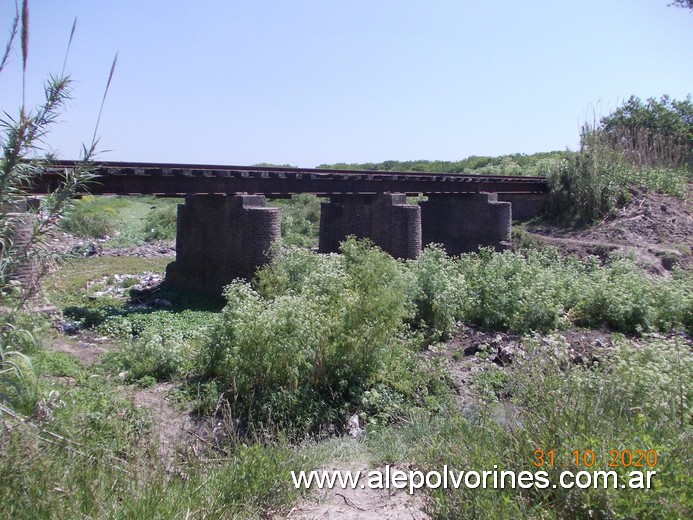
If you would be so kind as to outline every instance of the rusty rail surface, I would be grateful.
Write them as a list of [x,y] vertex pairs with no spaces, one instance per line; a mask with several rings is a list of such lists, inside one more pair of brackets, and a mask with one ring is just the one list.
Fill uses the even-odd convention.
[[[178,197],[193,194],[233,194],[237,193],[262,194],[271,197],[287,197],[293,194],[310,193],[322,196],[358,194],[402,193],[410,195],[453,194],[483,192],[510,193],[540,193],[549,191],[545,177],[467,175],[463,174],[377,171],[363,170],[317,169],[275,167],[126,162],[104,162],[95,164],[95,170],[99,177],[89,185],[86,191],[93,194],[141,194]],[[76,165],[76,161],[52,161],[37,179],[31,190],[36,194],[49,193],[60,183],[64,175]]]

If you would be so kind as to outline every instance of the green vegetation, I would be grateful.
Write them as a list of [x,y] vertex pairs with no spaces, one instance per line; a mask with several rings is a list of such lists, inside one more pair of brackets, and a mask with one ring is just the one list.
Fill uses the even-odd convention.
[[102,334],[131,339],[126,347],[107,356],[106,363],[113,372],[126,371],[129,382],[176,380],[186,376],[201,376],[229,400],[234,415],[250,427],[264,429],[270,423],[300,436],[342,426],[349,413],[369,409],[369,415],[390,421],[401,417],[401,411],[426,403],[437,409],[446,402],[445,389],[426,382],[436,367],[416,365],[411,356],[423,344],[449,339],[458,321],[515,333],[548,332],[576,326],[601,327],[638,334],[693,326],[693,277],[681,270],[670,280],[651,278],[625,258],[607,264],[561,257],[554,250],[498,253],[487,251],[450,259],[440,247],[428,248],[417,262],[398,262],[365,242],[345,241],[341,255],[320,255],[295,247],[278,252],[271,264],[259,272],[253,286],[240,280],[227,288],[227,307],[220,315],[214,306],[190,311],[191,300],[177,300],[175,292],[160,295],[173,301],[172,308],[131,307],[108,296],[100,298],[66,298],[66,316]]
[[[86,318],[83,325],[115,338],[122,346],[109,352],[98,366],[84,367],[60,353],[49,353],[27,336],[19,351],[34,365],[22,413],[28,417],[38,409],[51,411],[51,422],[15,423],[2,441],[3,512],[22,518],[30,500],[33,512],[108,518],[129,514],[151,516],[257,517],[269,511],[286,511],[299,496],[292,488],[288,470],[313,469],[324,460],[324,451],[311,440],[339,433],[352,413],[359,413],[367,429],[366,450],[376,461],[411,464],[426,471],[443,467],[531,471],[534,449],[554,449],[561,462],[548,470],[551,479],[570,466],[571,451],[592,449],[603,467],[611,449],[657,449],[661,466],[655,490],[434,490],[434,513],[441,517],[588,517],[591,510],[601,517],[686,515],[690,505],[681,493],[691,484],[685,461],[690,459],[691,391],[687,384],[693,365],[684,337],[647,335],[647,331],[693,330],[693,278],[685,271],[668,280],[651,278],[624,258],[602,267],[598,262],[561,258],[554,250],[498,253],[487,251],[451,259],[438,247],[428,248],[419,261],[396,261],[368,243],[349,240],[339,255],[319,255],[300,248],[284,248],[251,284],[237,281],[228,288],[223,311],[201,298],[174,292],[155,293],[171,302],[171,308],[137,307],[118,297],[93,297],[103,276],[153,270],[166,259],[102,257],[75,259],[47,280],[47,287],[70,319]],[[177,398],[206,414],[225,409],[242,433],[206,455],[215,462],[175,462],[180,469],[169,474],[160,467],[158,439],[149,415],[123,396],[122,382],[148,387],[160,381],[175,381]],[[481,350],[473,376],[471,408],[457,411],[446,366],[464,357],[421,356],[421,347],[451,337],[458,321],[492,329],[518,332],[524,354],[502,370]],[[639,339],[616,338],[617,347],[577,359],[564,339],[553,331],[578,325],[610,328],[644,335]],[[13,495],[8,489],[30,489],[29,493]],[[55,444],[51,433],[66,439]]]
[[318,168],[394,171],[430,172],[439,173],[458,173],[484,175],[511,175],[544,176],[558,162],[573,154],[566,151],[555,151],[530,154],[512,154],[495,157],[483,156],[472,156],[459,161],[430,161],[426,160],[410,161],[398,161],[390,160],[379,163],[351,163],[323,164]]
[[630,200],[633,188],[673,195],[681,199],[687,196],[689,183],[693,178],[693,104],[690,97],[683,101],[671,100],[667,95],[658,100],[651,98],[644,105],[638,98],[632,97],[621,107],[601,120],[599,125],[585,125],[582,130],[580,150],[557,164],[549,173],[548,178],[552,193],[552,215],[564,223],[583,225],[607,215]]
[[684,100],[678,101],[665,95],[659,100],[650,97],[644,104],[639,98],[632,96],[620,107],[610,114],[602,118],[599,130],[608,140],[610,147],[621,152],[630,164],[654,166],[680,167],[690,163],[693,159],[693,102],[690,95]]
[[268,201],[270,205],[281,208],[281,232],[282,240],[285,245],[309,248],[315,248],[318,244],[318,234],[320,219],[320,199],[314,195],[306,194],[297,194],[288,199],[275,199]]
[[79,237],[87,238],[108,239],[104,245],[111,247],[129,247],[141,245],[147,242],[162,240],[174,240],[176,232],[176,210],[179,199],[174,199],[147,197],[105,197],[85,196],[74,204],[69,212],[60,222],[62,229]]
[[269,445],[240,443],[224,446],[230,455],[223,458],[223,464],[194,459],[170,475],[162,466],[156,434],[146,410],[134,405],[114,383],[103,377],[93,376],[80,379],[78,385],[68,388],[54,382],[50,390],[60,398],[53,403],[50,423],[13,423],[11,428],[5,429],[0,442],[0,477],[4,483],[0,490],[0,510],[6,518],[179,518],[190,516],[201,518],[259,518],[265,511],[284,510],[299,497],[289,478],[280,478],[292,470],[309,469],[320,463],[320,454],[314,450],[290,448],[285,442]]
[[[608,470],[613,452],[657,451],[657,476],[653,490],[579,488],[439,489],[431,491],[431,516],[446,518],[691,518],[693,388],[693,358],[689,333],[693,333],[693,275],[677,269],[670,279],[652,278],[624,257],[602,265],[595,259],[564,258],[551,249],[449,256],[438,246],[428,247],[417,261],[396,261],[366,241],[346,240],[339,255],[319,255],[304,248],[315,246],[319,209],[316,197],[297,196],[290,202],[281,201],[284,244],[252,282],[236,281],[227,287],[224,302],[164,287],[145,291],[135,289],[135,276],[145,271],[160,273],[169,259],[106,257],[73,259],[44,281],[44,288],[73,331],[87,330],[79,339],[105,335],[110,349],[94,366],[43,346],[57,338],[47,319],[20,310],[47,271],[50,258],[39,245],[59,218],[62,228],[85,238],[108,238],[107,246],[124,247],[175,236],[175,201],[142,197],[83,198],[68,212],[69,200],[90,177],[89,162],[95,143],[86,150],[84,163],[22,223],[8,212],[42,163],[25,160],[51,126],[69,92],[69,77],[49,80],[44,104],[33,112],[22,106],[17,119],[4,122],[0,168],[0,347],[0,513],[7,518],[253,518],[285,514],[301,495],[291,484],[290,471],[311,470],[347,451],[370,454],[376,463],[398,463],[419,469],[537,471],[537,461],[555,483],[561,471],[583,469],[593,452],[596,470]],[[632,186],[684,196],[690,176],[691,103],[664,98],[643,103],[635,98],[593,128],[584,128],[580,151],[490,158],[474,157],[455,163],[424,161],[348,167],[398,170],[547,175],[555,195],[554,213],[567,223],[585,223],[608,213],[626,200]],[[213,418],[222,436],[198,439],[205,445],[168,445],[155,410],[135,403],[163,380],[180,406]],[[499,361],[488,343],[474,345],[475,359],[462,348],[441,343],[455,336],[460,324],[516,334],[516,354]],[[16,16],[0,70],[20,33],[24,66],[28,39],[28,3],[24,1]],[[596,339],[577,352],[566,338],[578,327],[600,328],[613,348]],[[453,393],[452,373],[471,362],[469,394],[461,404]],[[368,429],[364,443],[336,440],[354,413]],[[26,264],[39,268],[26,293],[11,279]],[[621,479],[628,476],[633,460],[614,469]],[[554,454],[551,463],[537,459],[537,450]]]
[[271,424],[297,431],[301,436],[328,426],[341,426],[354,411],[368,407],[374,416],[391,417],[404,407],[428,396],[430,390],[411,359],[411,347],[404,336],[403,323],[412,311],[406,274],[394,259],[365,243],[348,240],[342,246],[341,255],[321,256],[294,248],[278,256],[271,265],[259,272],[256,291],[246,283],[234,283],[227,290],[228,304],[217,327],[211,330],[202,346],[201,354],[206,376],[219,379],[227,391],[235,415],[254,427]]
[[[616,348],[596,352],[598,357],[584,364],[575,363],[568,345],[560,335],[530,336],[522,338],[525,353],[504,373],[489,361],[476,373],[473,385],[481,397],[477,405],[464,416],[439,418],[413,417],[409,424],[397,430],[383,429],[369,437],[369,443],[382,464],[408,463],[424,471],[441,471],[444,465],[456,472],[463,471],[547,471],[550,482],[558,483],[561,471],[615,471],[621,483],[627,482],[631,470],[656,471],[654,489],[577,488],[565,489],[510,488],[509,478],[503,490],[477,488],[439,489],[434,491],[436,517],[442,518],[688,518],[693,510],[688,492],[693,478],[687,464],[693,455],[691,444],[691,427],[693,395],[689,382],[693,376],[693,359],[689,344],[682,339],[650,336],[638,341],[616,338]],[[609,466],[617,453],[656,450],[659,459],[656,466],[635,467],[629,458],[615,466]],[[553,451],[553,461],[546,455],[542,466],[534,450]],[[507,375],[503,378],[492,377],[500,373]],[[579,464],[574,463],[577,449]]]
[[[177,204],[181,203],[181,199],[159,198],[144,196],[85,196],[74,203],[67,215],[60,220],[60,226],[64,231],[86,239],[105,239],[103,247],[129,247],[138,246],[150,242],[175,240],[176,234]],[[314,195],[298,194],[289,199],[269,199],[268,204],[282,209],[281,233],[284,245],[312,248],[317,246],[320,215],[320,199]]]

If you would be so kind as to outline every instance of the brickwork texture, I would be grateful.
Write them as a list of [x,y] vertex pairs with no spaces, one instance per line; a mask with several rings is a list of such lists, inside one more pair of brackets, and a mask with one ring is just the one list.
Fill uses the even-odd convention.
[[321,204],[321,213],[319,239],[319,251],[323,253],[338,252],[339,243],[351,235],[361,238],[368,238],[386,252],[397,258],[417,259],[422,249],[421,238],[421,210],[419,206],[407,204],[405,194],[383,194],[381,195],[364,195],[332,196],[330,202]]
[[265,197],[261,195],[194,195],[186,198],[185,204],[178,205],[176,260],[167,267],[166,280],[177,286],[210,294],[221,295],[224,287],[236,278],[250,278],[259,266],[264,265],[268,260],[267,252],[272,244],[280,239],[280,209],[267,207]]

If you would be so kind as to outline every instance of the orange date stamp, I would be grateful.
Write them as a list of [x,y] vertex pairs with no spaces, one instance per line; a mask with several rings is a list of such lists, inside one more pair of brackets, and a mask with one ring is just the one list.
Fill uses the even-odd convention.
[[[657,451],[652,449],[646,450],[639,449],[633,450],[625,449],[623,450],[610,450],[604,461],[608,467],[613,468],[621,467],[634,468],[655,467],[658,463],[658,455]],[[574,450],[571,455],[570,460],[575,466],[593,467],[598,462],[598,458],[593,450],[588,449],[586,450]],[[535,467],[555,467],[556,461],[556,454],[555,450],[544,450],[538,449],[533,452],[534,458],[533,463]]]

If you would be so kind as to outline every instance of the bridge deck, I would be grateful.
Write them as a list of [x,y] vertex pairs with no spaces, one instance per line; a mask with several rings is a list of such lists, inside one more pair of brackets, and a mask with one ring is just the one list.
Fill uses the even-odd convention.
[[[547,180],[542,177],[468,175],[462,174],[295,168],[246,166],[121,162],[97,163],[95,170],[100,177],[88,186],[88,192],[95,194],[143,194],[163,196],[180,196],[192,194],[232,194],[237,193],[262,194],[272,197],[284,197],[300,193],[310,193],[324,196],[333,195],[395,193],[405,193],[409,195],[451,194],[485,192],[508,193],[539,193],[548,191]],[[34,193],[48,193],[60,182],[65,172],[75,167],[76,161],[58,161],[52,163],[40,177],[33,189]]]

